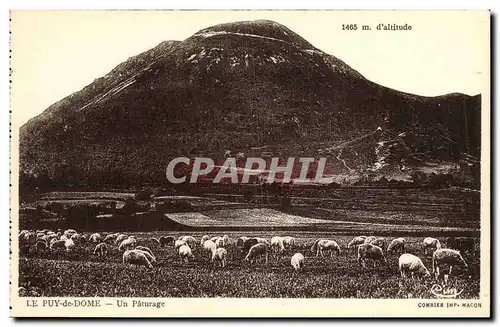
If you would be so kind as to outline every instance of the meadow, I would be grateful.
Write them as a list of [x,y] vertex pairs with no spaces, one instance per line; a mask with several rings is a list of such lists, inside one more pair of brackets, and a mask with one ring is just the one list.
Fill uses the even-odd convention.
[[[73,252],[59,251],[37,253],[33,247],[21,250],[19,262],[19,283],[21,296],[134,297],[234,297],[257,298],[263,297],[310,298],[435,298],[430,289],[437,281],[433,278],[418,280],[402,279],[398,269],[398,254],[387,255],[388,264],[372,267],[369,262],[366,269],[358,266],[353,249],[347,252],[347,244],[354,236],[315,232],[222,232],[207,232],[211,236],[227,234],[232,239],[228,247],[228,264],[223,268],[211,263],[207,254],[198,249],[194,250],[195,260],[188,263],[181,263],[172,246],[161,248],[152,241],[150,237],[192,235],[199,239],[206,232],[156,232],[128,233],[137,237],[138,244],[150,247],[157,258],[157,263],[153,269],[122,264],[122,253],[114,246],[110,248],[106,256],[102,258],[93,254],[94,244],[87,244],[77,247]],[[261,236],[269,239],[275,235],[289,235],[298,238],[296,246],[282,254],[270,254],[268,265],[263,262],[251,264],[243,260],[244,254],[233,244],[237,236]],[[464,258],[474,273],[464,273],[457,270],[449,277],[448,286],[464,290],[457,298],[479,298],[479,245],[472,253],[464,254]],[[339,257],[317,257],[309,249],[316,238],[336,239],[343,251]],[[424,255],[422,243],[423,237],[406,237],[407,243],[406,251],[420,257],[428,268],[432,270],[431,258]],[[290,264],[290,258],[296,251],[305,255],[305,268],[299,272],[294,271]]]

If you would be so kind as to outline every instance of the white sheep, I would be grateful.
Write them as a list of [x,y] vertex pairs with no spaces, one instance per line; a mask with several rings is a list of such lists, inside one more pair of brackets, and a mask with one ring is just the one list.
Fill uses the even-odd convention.
[[124,234],[121,234],[117,236],[115,242],[116,246],[117,245],[121,244],[122,241],[128,238],[128,236]]
[[212,261],[213,259],[213,255],[217,248],[216,244],[212,241],[208,239],[208,240],[205,241],[203,245],[203,250],[209,252],[209,257]]
[[156,258],[153,254],[147,251],[141,250],[136,248],[136,249],[133,250],[143,253],[150,262],[151,263],[157,263]]
[[384,238],[378,237],[374,238],[369,244],[371,244],[379,247],[383,249],[385,248],[385,246],[386,242]]
[[206,235],[205,235],[201,238],[200,245],[203,246],[205,242],[206,241],[210,239],[210,236]]
[[465,269],[469,267],[461,255],[459,251],[450,249],[437,249],[433,254],[432,263],[433,267],[433,271],[436,275],[436,278],[439,278],[440,274],[440,269],[444,267],[449,267],[449,274],[452,275],[452,268],[456,267]]
[[66,240],[53,240],[53,241],[50,245],[50,250],[54,250],[60,248],[65,248],[65,246]]
[[107,251],[107,244],[105,243],[99,243],[95,248],[93,253],[95,254],[93,255],[101,256],[101,257],[105,255]]
[[188,245],[185,241],[181,240],[175,240],[174,245],[174,249],[177,250],[182,246],[184,245]]
[[198,241],[192,236],[182,236],[177,239],[186,242],[190,247],[194,249],[198,244]]
[[73,240],[71,239],[69,239],[65,241],[65,245],[66,251],[70,252],[75,246],[75,244]]
[[269,241],[267,239],[259,237],[255,237],[255,238],[258,242],[259,243],[266,244],[268,246],[270,245]]
[[128,238],[123,240],[120,244],[118,248],[119,251],[127,250],[135,247],[137,243],[136,239],[134,237],[130,237]]
[[136,246],[135,249],[138,250],[144,251],[149,253],[151,256],[155,257],[151,249],[147,247],[143,246]]
[[271,238],[270,245],[270,246],[273,251],[273,252],[277,252],[281,253],[285,251],[284,240],[284,238],[279,236],[274,236]]
[[298,271],[302,270],[304,263],[304,258],[303,254],[299,253],[295,253],[291,258],[291,265],[295,271]]
[[57,235],[49,235],[47,236],[46,237],[46,243],[48,244],[50,244],[54,241],[52,240],[57,240]]
[[387,254],[388,254],[392,252],[404,252],[406,240],[404,238],[400,237],[392,240],[387,249]]
[[321,239],[317,239],[311,248],[311,252],[316,253],[316,256],[322,255],[320,256],[324,257],[324,255],[323,250],[330,250],[330,254],[331,258],[335,252],[337,257],[340,255],[341,251],[339,246],[338,243],[333,240]]
[[420,277],[429,277],[430,275],[429,271],[425,266],[420,258],[414,255],[408,253],[404,253],[399,258],[399,267],[402,278],[406,278],[410,273],[413,280],[415,276]]
[[84,241],[84,239],[82,235],[77,233],[73,234],[72,234],[70,238],[74,243],[83,243]]
[[363,244],[367,236],[361,235],[363,236],[359,236],[355,237],[348,243],[347,248],[348,250],[352,248],[355,248],[356,251],[355,254],[357,253],[357,247],[362,244]]
[[227,250],[221,247],[222,248],[217,248],[213,253],[212,257],[212,261],[215,261],[220,263],[221,267],[225,267],[226,264]]
[[35,246],[37,252],[44,252],[48,250],[47,243],[42,241],[38,241]]
[[217,239],[215,243],[217,248],[223,248],[225,245],[224,239],[221,237]]
[[189,259],[194,259],[194,255],[193,255],[190,247],[186,244],[182,245],[178,248],[179,257],[182,264],[184,261],[189,262]]
[[120,235],[117,233],[112,233],[114,234],[109,234],[104,238],[103,242],[107,243],[108,242],[112,242],[116,240],[116,238]]
[[440,241],[438,239],[430,237],[426,237],[423,241],[424,249],[424,253],[427,254],[430,252],[434,252],[434,251],[442,248]]
[[296,239],[293,237],[289,236],[285,236],[284,238],[283,236],[283,244],[285,248],[286,249],[290,249],[295,246],[296,242]]
[[154,268],[153,267],[151,263],[148,259],[144,252],[136,250],[128,250],[124,252],[123,257],[123,263],[134,264],[134,265],[145,266],[150,269]]
[[71,238],[72,235],[78,233],[73,229],[68,229],[64,231],[63,235],[67,237],[65,238],[69,238],[67,239]]
[[369,244],[378,237],[375,236],[369,236],[365,238],[364,243],[365,244]]
[[93,233],[89,238],[89,240],[93,243],[99,243],[102,238],[100,234],[98,233]]

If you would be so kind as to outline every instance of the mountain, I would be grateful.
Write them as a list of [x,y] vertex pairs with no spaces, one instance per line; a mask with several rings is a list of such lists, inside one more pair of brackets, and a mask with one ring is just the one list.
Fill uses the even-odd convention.
[[171,159],[180,155],[222,157],[227,150],[244,153],[248,156],[269,152],[282,157],[293,155],[328,156],[328,173],[343,177],[344,182],[371,174],[388,178],[407,178],[417,171],[429,174],[463,163],[465,157],[469,167],[480,157],[480,95],[449,94],[436,97],[426,97],[404,93],[381,86],[368,80],[341,60],[318,49],[286,27],[272,21],[258,20],[217,25],[201,30],[184,41],[167,41],[118,65],[109,73],[77,92],[52,105],[41,114],[27,122],[20,130],[20,166],[22,178],[40,179],[55,186],[70,184],[101,185],[121,185],[147,183],[163,183],[165,168]]

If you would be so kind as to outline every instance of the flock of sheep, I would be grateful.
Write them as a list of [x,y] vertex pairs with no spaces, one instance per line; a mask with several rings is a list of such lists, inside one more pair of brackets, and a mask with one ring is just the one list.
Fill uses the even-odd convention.
[[[29,231],[23,229],[19,234],[20,246],[34,246],[37,252],[63,249],[69,252],[79,245],[85,243],[96,243],[93,254],[99,256],[105,256],[109,247],[114,246],[123,254],[123,263],[144,266],[151,268],[157,262],[152,250],[148,247],[139,245],[136,237],[118,233],[111,233],[104,237],[97,233],[86,235],[78,233],[72,229],[56,232],[48,230]],[[431,274],[420,258],[405,251],[406,240],[402,238],[394,238],[386,248],[386,242],[384,238],[372,236],[357,236],[352,239],[347,246],[347,252],[354,248],[358,265],[365,269],[367,260],[373,261],[373,266],[377,264],[387,264],[387,260],[383,250],[386,249],[386,254],[393,253],[399,254],[399,270],[403,279],[410,276],[414,278],[429,277]],[[226,248],[230,243],[228,235],[211,237],[206,234],[199,240],[192,236],[186,235],[176,238],[169,236],[162,236],[158,238],[151,238],[150,241],[160,247],[173,246],[181,262],[187,262],[194,259],[193,249],[197,249],[213,263],[225,268],[228,255]],[[264,261],[267,265],[270,252],[281,254],[286,250],[297,248],[295,238],[290,236],[283,237],[275,236],[269,240],[265,238],[241,236],[235,239],[234,243],[245,255],[244,260],[252,264]],[[444,268],[451,275],[453,268],[467,269],[468,267],[459,250],[448,248],[443,248],[439,240],[435,238],[427,237],[423,240],[424,254],[432,254],[432,269],[437,279]],[[334,253],[338,257],[341,253],[341,249],[336,241],[328,239],[318,239],[312,245],[311,252],[317,256],[328,254],[333,257]],[[291,255],[290,264],[295,271],[300,271],[304,268],[305,256],[299,252]],[[462,238],[463,242],[450,238],[447,242],[448,247],[460,248],[464,245],[470,248],[469,239]]]

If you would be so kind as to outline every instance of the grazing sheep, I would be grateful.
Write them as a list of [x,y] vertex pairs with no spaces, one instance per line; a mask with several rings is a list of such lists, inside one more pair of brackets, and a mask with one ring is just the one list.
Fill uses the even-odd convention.
[[[56,238],[52,238],[48,243],[49,245],[49,249],[52,245],[52,244],[58,241],[61,241]],[[64,240],[63,242],[65,242]]]
[[429,277],[430,275],[429,271],[425,266],[420,258],[414,255],[408,253],[404,253],[399,258],[399,267],[402,278],[407,278],[408,274],[410,273],[413,280],[416,276],[419,277]]
[[424,252],[426,255],[430,253],[428,252],[432,253],[436,250],[441,249],[442,247],[439,240],[435,238],[427,237],[423,239],[424,251]]
[[250,238],[244,242],[242,250],[244,254],[245,253],[249,251],[251,247],[259,243],[257,239],[255,238]]
[[279,236],[273,236],[271,239],[270,246],[273,251],[273,252],[277,252],[281,253],[285,251],[284,240],[284,238]]
[[74,230],[72,229],[68,229],[64,231],[63,235],[67,237],[66,238],[70,239],[72,235],[78,233]]
[[69,239],[65,241],[65,245],[66,251],[70,252],[75,246],[75,244],[73,240],[71,239]]
[[161,236],[159,239],[160,247],[164,247],[170,244],[175,242],[175,238],[172,236]]
[[378,237],[375,236],[369,236],[365,238],[364,243],[365,244],[369,244]]
[[459,251],[450,249],[437,249],[433,254],[432,263],[433,267],[433,271],[436,275],[436,278],[439,278],[440,274],[440,269],[444,267],[449,267],[449,274],[452,275],[452,269],[455,265],[455,267],[465,269],[469,267],[461,255]]
[[240,247],[244,246],[244,244],[249,238],[250,237],[243,236],[242,237],[238,237],[236,240],[236,246]]
[[45,242],[46,243],[47,242],[47,238],[45,236],[41,238],[37,238],[35,241],[35,242],[42,241],[40,242]]
[[405,244],[406,240],[404,238],[400,237],[392,240],[387,249],[387,254],[394,252],[398,253],[399,252],[404,252],[405,248]]
[[148,259],[144,252],[133,250],[128,250],[124,252],[123,257],[123,263],[134,264],[134,265],[145,266],[150,269],[154,268],[153,267],[151,263]]
[[152,263],[157,263],[156,258],[156,257],[149,252],[147,251],[141,250],[136,248],[136,249],[133,250],[143,253],[150,262],[150,263],[154,264]]
[[192,248],[195,249],[198,244],[198,241],[192,236],[182,236],[178,238],[179,240],[184,241]]
[[28,233],[24,234],[24,239],[27,241],[29,241],[35,238],[36,236],[35,234],[31,232],[26,232]]
[[37,252],[46,252],[48,250],[47,243],[43,241],[38,241],[35,246]]
[[211,238],[207,235],[205,235],[201,238],[200,245],[203,246],[205,242],[206,241],[210,239]]
[[377,237],[368,244],[371,244],[377,246],[383,249],[385,248],[386,242],[384,238],[378,237]]
[[45,237],[45,233],[38,232],[36,235],[36,238],[41,238]]
[[216,244],[212,241],[210,240],[206,240],[203,245],[203,250],[209,252],[209,257],[212,261],[213,258],[213,255],[217,248]]
[[299,271],[302,270],[304,263],[304,258],[303,254],[299,253],[295,253],[291,258],[291,265],[295,271]]
[[178,250],[180,247],[184,245],[188,245],[185,241],[181,240],[175,240],[174,247],[175,250]]
[[50,246],[50,250],[54,250],[60,248],[65,248],[65,246],[66,240],[55,240]]
[[117,236],[115,242],[116,246],[117,245],[121,244],[122,241],[128,238],[128,236],[124,234],[121,234]]
[[285,248],[286,249],[290,249],[295,246],[296,242],[296,239],[293,237],[289,236],[285,236],[284,238],[283,236],[283,244]]
[[152,256],[155,257],[152,252],[150,248],[143,246],[137,246],[136,245],[135,250],[139,250],[147,252]]
[[255,239],[259,242],[257,243],[261,243],[265,244],[269,246],[270,244],[268,240],[264,238],[259,237],[255,237]]
[[99,243],[95,248],[93,253],[96,255],[101,256],[101,257],[105,255],[107,251],[107,244],[105,243]]
[[98,233],[93,233],[89,238],[90,242],[94,243],[98,243],[100,242],[102,238],[100,234]]
[[363,266],[361,267],[366,268],[365,260],[369,259],[374,261],[373,262],[373,266],[375,267],[375,262],[377,262],[381,263],[383,261],[387,265],[387,261],[383,253],[382,248],[379,247],[375,245],[365,243],[365,244],[360,245],[358,248],[358,256],[357,258],[358,266]]
[[221,237],[217,239],[215,243],[217,248],[224,248],[225,244],[224,239]]
[[194,255],[193,255],[190,247],[186,244],[179,246],[178,252],[181,263],[185,262],[183,261],[189,262],[189,259],[194,259]]
[[250,248],[249,251],[244,260],[249,262],[253,264],[257,260],[255,259],[260,259],[265,256],[265,261],[267,265],[268,261],[268,246],[264,243],[257,243]]
[[50,235],[45,238],[47,239],[45,239],[47,244],[51,244],[53,240],[57,240],[57,235]]
[[341,252],[339,245],[333,240],[319,239],[315,241],[315,242],[311,248],[311,252],[316,253],[316,256],[322,255],[320,256],[324,257],[323,249],[324,250],[329,250],[330,252],[330,256],[333,257],[333,253],[336,253],[337,257],[337,259]]
[[358,246],[364,243],[364,242],[367,237],[368,236],[356,236],[358,237],[354,237],[348,244],[347,248],[348,250],[354,247],[356,251],[355,254],[357,253],[357,246]]
[[58,237],[56,233],[52,232],[50,232],[46,234],[48,238],[49,237]]
[[70,238],[75,244],[77,243],[81,243],[85,242],[83,240],[83,236],[81,234],[75,233],[76,234],[72,234]]
[[214,236],[210,238],[211,241],[215,243],[218,238],[219,240],[220,236]]
[[109,234],[104,238],[103,242],[107,243],[108,242],[112,242],[116,240],[116,238],[120,235],[117,233],[112,233],[114,234]]
[[129,238],[125,239],[120,243],[120,244],[118,248],[119,251],[127,250],[131,249],[135,247],[137,243],[136,239],[132,237]]
[[69,239],[69,238],[64,235],[61,235],[59,239],[63,241],[65,241]]
[[227,250],[223,248],[217,248],[213,253],[212,257],[212,261],[215,261],[220,263],[221,267],[225,267],[226,264]]

